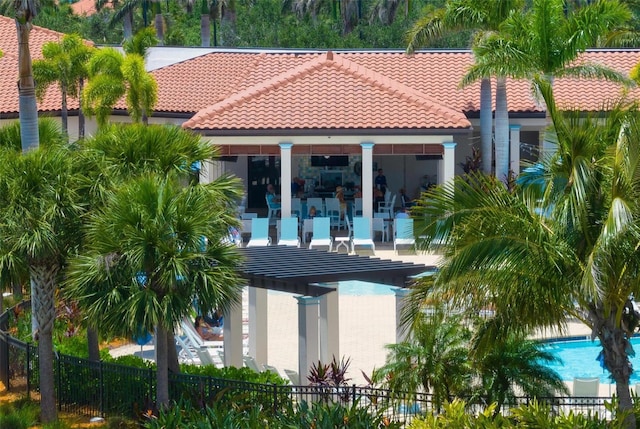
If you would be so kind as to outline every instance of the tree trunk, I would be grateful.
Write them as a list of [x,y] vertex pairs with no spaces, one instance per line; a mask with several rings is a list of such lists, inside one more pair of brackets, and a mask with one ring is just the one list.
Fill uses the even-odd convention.
[[[540,148],[541,152],[540,156],[541,160],[554,155],[557,151],[557,146],[555,142],[554,133],[552,126],[553,122],[548,110],[545,106],[545,129],[541,132],[540,139]],[[554,80],[553,76],[547,75],[545,77],[553,89]]]
[[488,175],[492,173],[493,156],[492,123],[492,95],[491,80],[487,78],[481,80],[480,109],[481,146],[482,166],[482,171]]
[[162,322],[160,322],[156,329],[156,354],[157,376],[157,381],[156,404],[159,409],[165,407],[169,404],[169,392],[168,369],[168,359],[167,330],[162,327]]
[[19,43],[19,79],[18,83],[19,103],[19,114],[22,150],[25,152],[39,147],[38,118],[38,114],[35,91],[35,84],[32,69],[32,62],[29,45],[29,40],[31,25],[29,21],[20,24],[20,19],[16,19],[18,43]]
[[496,159],[495,176],[499,180],[507,184],[509,168],[509,123],[506,90],[506,77],[498,77],[497,81],[496,96],[495,129],[495,145]]
[[99,337],[98,333],[96,329],[92,327],[87,327],[88,356],[90,361],[94,361],[96,362],[100,361],[99,342]]
[[35,308],[32,302],[32,313],[37,320],[38,328],[38,340],[40,391],[41,420],[44,424],[57,419],[57,415],[53,361],[53,349],[52,334],[55,317],[55,297],[56,277],[59,270],[58,265],[44,263],[40,265],[30,265],[30,271],[38,304]]
[[211,17],[207,14],[202,13],[201,16],[201,47],[209,47],[211,43],[211,37],[210,18]]
[[168,368],[169,372],[176,374],[180,373],[180,369],[179,364],[178,357],[174,335],[175,335],[172,329],[167,331],[167,342],[168,352],[167,350]]
[[61,120],[62,130],[66,137],[68,142],[68,115],[67,96],[66,87],[61,92],[62,103],[61,104]]
[[79,88],[78,99],[79,103],[78,118],[78,139],[83,139],[85,135],[85,119],[84,112],[82,106],[82,94],[84,86],[84,79],[80,78],[79,81]]
[[133,36],[133,17],[131,13],[132,12],[127,12],[123,18],[123,24],[124,36],[126,40],[130,40]]
[[158,40],[158,46],[164,46],[164,28],[163,17],[161,13],[157,13],[155,16],[155,20],[156,36]]

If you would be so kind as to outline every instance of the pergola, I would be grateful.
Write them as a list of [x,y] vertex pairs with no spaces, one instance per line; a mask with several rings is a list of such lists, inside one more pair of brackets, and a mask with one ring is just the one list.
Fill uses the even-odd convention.
[[[298,295],[299,371],[301,382],[305,382],[310,365],[319,360],[327,363],[334,356],[339,357],[339,305],[337,285],[338,281],[357,280],[386,284],[401,288],[396,291],[397,340],[402,340],[402,332],[398,327],[399,316],[402,306],[402,299],[407,293],[412,277],[436,269],[432,266],[354,255],[288,246],[242,247],[238,250],[243,256],[242,276],[247,279],[249,287],[249,353],[259,364],[268,363],[268,327],[267,302],[268,290],[274,290]],[[225,316],[224,333],[225,365],[242,367],[242,308],[236,308]]]

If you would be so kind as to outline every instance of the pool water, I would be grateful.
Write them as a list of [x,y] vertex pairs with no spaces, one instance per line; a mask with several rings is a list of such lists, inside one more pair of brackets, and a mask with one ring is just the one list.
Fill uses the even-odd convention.
[[381,284],[361,281],[355,280],[350,281],[339,281],[339,295],[361,296],[365,295],[369,296],[374,295],[394,295],[397,287]]
[[[557,341],[546,343],[546,349],[552,352],[555,356],[560,358],[562,363],[553,364],[548,366],[559,374],[564,381],[571,381],[575,377],[600,377],[601,383],[612,383],[609,377],[609,372],[604,370],[601,366],[597,358],[601,351],[600,340],[576,340],[574,341]],[[640,352],[639,355],[631,358],[631,360],[634,370],[630,380],[630,384],[640,383]],[[640,338],[633,338],[631,343],[635,351],[640,351]]]

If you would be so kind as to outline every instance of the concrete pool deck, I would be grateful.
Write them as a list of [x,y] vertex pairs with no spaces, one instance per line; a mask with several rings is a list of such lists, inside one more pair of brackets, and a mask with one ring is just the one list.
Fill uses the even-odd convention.
[[[340,354],[351,361],[347,376],[351,378],[350,383],[358,385],[367,385],[362,372],[370,375],[373,369],[383,365],[386,357],[385,345],[395,342],[396,305],[394,294],[378,295],[364,295],[360,296],[340,294],[339,299],[340,341]],[[298,366],[298,306],[294,295],[280,292],[269,292],[268,297],[268,364],[276,367],[284,377],[284,369],[297,370]],[[380,249],[376,248],[376,257],[380,258],[432,265],[438,264],[439,255],[429,254],[420,254],[416,255],[404,254],[397,255],[392,249]],[[551,331],[539,333],[538,338],[554,338],[563,336],[574,336],[589,337],[590,331],[579,322],[570,322],[565,333]],[[141,347],[136,344],[130,344],[109,351],[114,356],[143,353],[145,357],[153,357],[153,345]],[[615,385],[600,384],[600,393],[601,397],[608,397],[615,392]],[[243,319],[248,312],[248,295],[245,291],[243,299]],[[566,384],[571,389],[571,381]]]

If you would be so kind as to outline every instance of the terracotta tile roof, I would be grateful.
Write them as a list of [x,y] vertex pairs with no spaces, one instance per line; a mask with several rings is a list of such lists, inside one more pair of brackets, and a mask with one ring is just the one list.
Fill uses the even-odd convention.
[[[0,49],[4,55],[0,60],[0,113],[9,116],[16,116],[19,111],[19,105],[17,84],[18,76],[18,51],[17,32],[14,19],[0,15]],[[64,34],[40,27],[34,26],[30,33],[30,51],[33,59],[41,58],[42,46],[48,41],[60,41]],[[51,86],[42,101],[37,101],[39,112],[57,111],[61,110],[61,96],[56,86]],[[68,110],[78,109],[78,100],[68,98]]]
[[332,52],[327,52],[273,77],[229,96],[224,100],[201,111],[183,125],[187,127],[197,129],[465,129],[471,125],[462,112],[451,109],[424,94]]

